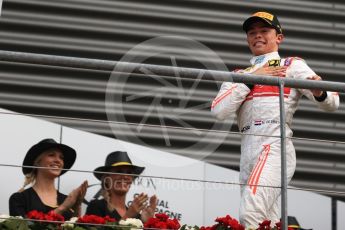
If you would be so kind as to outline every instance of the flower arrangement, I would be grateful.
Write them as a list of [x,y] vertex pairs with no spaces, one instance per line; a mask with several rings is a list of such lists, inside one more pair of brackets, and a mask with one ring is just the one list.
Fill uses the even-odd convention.
[[114,229],[117,225],[117,223],[114,218],[112,218],[108,216],[102,217],[94,215],[85,215],[81,217],[78,217],[80,218],[75,217],[70,220],[65,222],[62,226],[63,228],[61,229],[66,230],[91,230],[95,229],[100,230],[107,230]]
[[[53,211],[51,211],[46,214],[45,213],[34,210],[27,213],[27,218],[33,220],[37,220],[28,222],[28,229],[35,230],[47,229],[48,230],[53,230],[60,226],[64,221],[64,217],[63,216],[58,214]],[[51,222],[55,222],[56,223],[51,223]]]
[[155,214],[155,217],[149,218],[147,222],[144,225],[145,228],[155,228],[162,229],[177,230],[180,228],[180,224],[177,219],[170,219],[169,216],[163,213],[159,213]]
[[[215,224],[211,226],[201,226],[203,227],[183,225],[182,228],[177,219],[170,219],[169,216],[163,213],[156,213],[154,218],[149,218],[147,222],[143,224],[141,220],[132,218],[128,218],[125,220],[121,220],[118,222],[114,219],[108,216],[104,217],[100,217],[95,215],[85,215],[81,217],[74,217],[66,222],[63,216],[57,214],[53,211],[45,214],[45,213],[34,210],[27,213],[27,219],[23,219],[22,217],[13,217],[6,215],[0,215],[0,229],[13,230],[21,229],[22,230],[129,230],[154,229],[177,230],[245,230],[244,226],[240,224],[237,220],[229,215],[222,217],[215,218]],[[278,221],[272,229],[270,220],[266,220],[259,224],[258,228],[250,230],[281,230],[281,223]],[[288,230],[293,230],[293,228],[288,227]]]
[[231,217],[230,215],[226,215],[225,217],[219,217],[214,220],[217,222],[217,223],[212,226],[203,226],[199,229],[202,230],[245,230],[244,226],[239,223],[236,219]]
[[[34,210],[27,213],[27,219],[24,219],[21,217],[12,217],[5,215],[1,215],[0,224],[0,229],[17,230],[17,229],[26,230],[97,230],[119,229],[116,221],[108,216],[104,217],[100,217],[95,215],[85,215],[79,218],[75,217],[68,221],[64,221],[64,217],[52,211],[47,214]],[[97,226],[99,225],[107,225],[105,226]],[[29,219],[33,221],[27,221]]]
[[[115,219],[108,216],[102,217],[100,217],[96,215],[85,215],[83,216],[78,218],[76,222],[76,225],[78,225],[78,223],[85,224],[94,224],[95,226],[98,225],[112,225],[116,224]],[[101,229],[109,229],[105,227],[104,227]]]
[[16,229],[29,230],[39,230],[43,229],[54,230],[61,227],[59,226],[64,222],[64,217],[54,212],[50,212],[46,214],[45,214],[36,210],[32,211],[27,214],[27,218],[32,220],[33,221],[28,221],[24,219],[21,217],[13,217],[5,215],[1,215],[0,225],[0,229],[7,229],[12,230]]

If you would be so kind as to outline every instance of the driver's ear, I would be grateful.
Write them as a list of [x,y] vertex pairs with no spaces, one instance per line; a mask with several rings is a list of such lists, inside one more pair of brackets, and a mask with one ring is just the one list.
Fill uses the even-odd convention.
[[277,43],[278,45],[282,43],[284,39],[284,35],[282,34],[278,34],[277,37]]

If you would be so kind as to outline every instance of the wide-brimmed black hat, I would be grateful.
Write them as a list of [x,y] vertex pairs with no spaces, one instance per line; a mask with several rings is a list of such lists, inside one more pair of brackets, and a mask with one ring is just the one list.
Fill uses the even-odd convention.
[[[47,150],[55,148],[60,149],[64,157],[64,168],[66,169],[70,169],[74,163],[76,158],[76,151],[72,148],[66,145],[58,143],[53,139],[44,139],[39,142],[31,147],[28,151],[25,157],[23,162],[23,166],[33,166],[35,161],[39,155],[46,151]],[[24,175],[32,172],[34,168],[29,168],[23,167],[22,170],[24,174]],[[66,170],[63,170],[60,175],[61,175],[67,172]]]
[[288,216],[288,227],[293,229],[300,230],[313,230],[311,229],[306,229],[302,228],[296,218],[297,217],[292,216]]
[[118,151],[114,151],[116,152],[111,152],[107,157],[105,161],[105,166],[103,166],[99,167],[94,170],[94,176],[99,180],[101,180],[104,173],[105,172],[109,172],[114,168],[121,166],[130,166],[133,170],[133,174],[137,174],[138,175],[142,173],[144,171],[145,167],[141,167],[139,166],[133,165],[127,153],[128,152]]
[[283,34],[282,29],[278,19],[277,16],[272,13],[260,11],[255,13],[244,21],[243,25],[243,29],[246,33],[249,29],[251,24],[260,20],[267,24],[271,27],[275,28],[278,33],[279,34]]

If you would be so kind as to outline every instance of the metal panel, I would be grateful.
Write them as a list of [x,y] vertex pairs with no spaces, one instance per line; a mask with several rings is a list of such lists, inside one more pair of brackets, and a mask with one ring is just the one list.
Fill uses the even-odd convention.
[[[310,66],[326,80],[345,82],[343,75],[345,71],[345,4],[341,0],[321,1],[278,1],[182,0],[167,0],[163,2],[156,0],[97,0],[8,0],[3,3],[3,10],[0,21],[0,49],[7,50],[113,60],[120,60],[128,51],[139,43],[155,37],[165,35],[184,36],[204,44],[220,56],[229,70],[248,66],[250,55],[241,26],[244,19],[251,13],[262,8],[274,11],[278,14],[286,36],[285,41],[281,47],[281,56],[299,56],[305,58]],[[105,92],[111,72],[91,70],[8,63],[2,62],[0,66],[0,106],[19,112],[40,115],[60,116],[65,118],[50,117],[46,119],[68,126],[117,138],[109,127],[105,109]],[[209,113],[208,103],[216,94],[219,86],[214,82],[197,80],[198,85],[193,85],[194,81],[180,81],[162,75],[160,83],[149,75],[130,74],[122,91],[117,92],[118,100],[116,106],[126,105],[116,114],[127,122],[166,125],[204,129],[214,128],[215,120]],[[226,167],[238,170],[240,152],[239,147],[240,135],[234,133],[228,135],[224,142],[216,138],[207,141],[201,140],[199,135],[187,130],[166,130],[155,127],[143,127],[140,133],[133,129],[124,134],[130,138],[137,137],[148,145],[167,151],[197,158]],[[344,144],[311,141],[296,139],[295,144],[297,152],[297,169],[292,184],[297,186],[342,191],[345,184],[344,166],[345,160]],[[294,136],[297,137],[344,141],[344,118],[345,108],[342,104],[339,111],[330,114],[319,111],[310,101],[302,100],[293,124]],[[213,61],[202,59],[203,63],[181,53],[181,46],[169,50],[145,59],[146,63],[170,65],[176,60],[176,65],[189,67],[204,68]],[[218,147],[210,156],[202,149],[209,141]],[[147,113],[153,100],[159,98],[159,109],[154,113]],[[128,101],[131,96],[151,92],[148,96]],[[164,86],[164,93],[150,90],[157,89]],[[230,130],[237,131],[237,126],[233,125]],[[153,50],[149,50],[146,55],[152,54]],[[163,135],[168,133],[169,140]],[[194,145],[201,142],[205,145]],[[67,117],[83,119],[67,119]],[[342,102],[345,95],[341,94]],[[195,105],[198,109],[192,111]]]

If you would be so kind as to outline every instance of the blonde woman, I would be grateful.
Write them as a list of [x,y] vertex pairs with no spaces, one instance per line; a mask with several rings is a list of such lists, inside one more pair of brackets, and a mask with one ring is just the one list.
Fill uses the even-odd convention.
[[157,203],[157,198],[155,195],[149,198],[146,194],[142,193],[135,197],[132,202],[127,208],[126,203],[126,196],[130,188],[132,183],[136,177],[131,175],[109,174],[105,172],[108,172],[139,175],[144,171],[144,167],[133,165],[127,153],[125,152],[117,151],[109,154],[106,159],[105,166],[102,166],[95,169],[94,175],[98,180],[102,181],[102,194],[105,199],[95,200],[91,201],[87,208],[86,214],[92,214],[100,216],[109,216],[117,220],[129,218],[137,218],[145,222],[148,218],[153,217]]
[[[9,202],[9,210],[11,216],[21,216],[25,217],[28,212],[34,210],[40,211],[46,213],[52,210],[64,216],[66,220],[71,218],[73,216],[78,216],[80,213],[80,207],[85,195],[88,185],[86,180],[79,187],[74,190],[67,196],[59,192],[55,186],[55,179],[67,172],[65,169],[70,169],[74,163],[76,158],[76,151],[72,148],[66,145],[57,143],[54,139],[44,139],[30,148],[24,159],[22,171],[25,176],[25,181],[21,190],[11,195]],[[44,168],[36,168],[24,167],[29,166],[46,167]],[[25,189],[29,184],[32,187]]]

